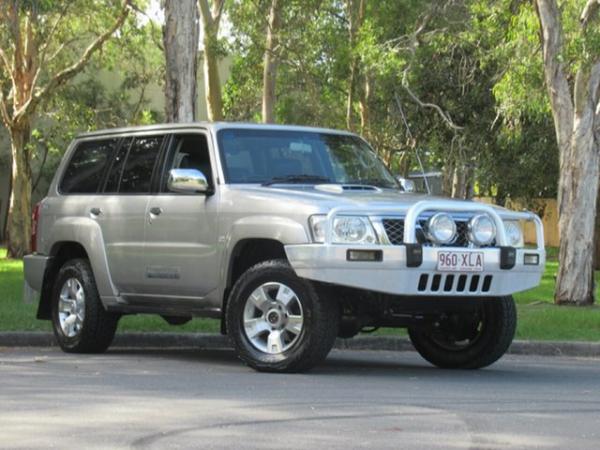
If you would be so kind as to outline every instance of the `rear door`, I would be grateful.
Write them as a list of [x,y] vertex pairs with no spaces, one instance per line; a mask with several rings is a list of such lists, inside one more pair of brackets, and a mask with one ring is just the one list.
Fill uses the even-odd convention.
[[151,195],[152,181],[158,170],[160,156],[165,139],[163,134],[126,137],[112,160],[108,169],[102,196],[96,199],[89,212],[101,226],[110,270],[113,282],[122,295],[135,294],[143,290],[144,276],[144,234],[147,205]]
[[214,192],[214,159],[210,148],[207,134],[199,131],[189,133],[175,134],[171,136],[159,185],[159,193],[151,197],[147,206],[145,240],[145,291],[149,294],[164,298],[170,298],[198,302],[218,287],[219,265],[217,247],[217,216],[218,194],[185,194],[168,191],[167,183],[169,170],[175,168],[197,169],[203,172]]

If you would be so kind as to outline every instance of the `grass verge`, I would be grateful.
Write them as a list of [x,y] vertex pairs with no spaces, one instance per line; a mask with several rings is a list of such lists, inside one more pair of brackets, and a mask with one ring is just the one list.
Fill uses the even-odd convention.
[[[552,249],[548,252],[549,260],[540,286],[529,291],[515,295],[519,316],[517,334],[517,339],[546,340],[576,340],[589,341],[600,340],[600,306],[584,307],[557,306],[553,304],[554,278],[558,268],[555,251]],[[37,305],[25,304],[22,300],[23,278],[21,261],[5,259],[5,249],[0,249],[0,331],[51,331],[49,321],[40,321],[35,318]],[[204,319],[195,319],[184,325],[175,327],[168,324],[160,317],[148,315],[134,315],[122,318],[119,325],[119,331],[166,331],[197,332],[218,332],[220,324],[218,320]],[[381,329],[376,334],[404,334],[404,330],[390,329]],[[600,272],[596,272],[596,280],[600,280]]]

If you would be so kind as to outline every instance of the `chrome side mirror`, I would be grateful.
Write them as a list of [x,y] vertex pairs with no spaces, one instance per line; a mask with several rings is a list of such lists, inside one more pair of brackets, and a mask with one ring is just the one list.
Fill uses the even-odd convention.
[[170,191],[182,193],[209,193],[210,189],[208,182],[204,174],[200,171],[196,169],[170,169],[167,186]]
[[403,191],[408,193],[412,193],[416,191],[416,186],[414,181],[397,175],[396,179],[400,185]]

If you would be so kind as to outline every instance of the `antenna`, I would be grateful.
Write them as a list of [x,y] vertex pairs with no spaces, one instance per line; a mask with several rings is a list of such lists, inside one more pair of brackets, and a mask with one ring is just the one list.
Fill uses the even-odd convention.
[[426,189],[427,189],[427,194],[431,196],[431,191],[427,176],[424,170],[424,168],[420,155],[419,149],[415,148],[415,154],[419,164],[423,177]]
[[[398,97],[397,93],[394,93],[394,97],[403,122],[406,128],[409,138],[414,142],[414,138],[411,131],[402,108],[400,100]],[[425,186],[427,190],[428,195],[431,195],[431,191],[427,176],[426,176],[418,148],[415,148],[415,153],[423,178]]]

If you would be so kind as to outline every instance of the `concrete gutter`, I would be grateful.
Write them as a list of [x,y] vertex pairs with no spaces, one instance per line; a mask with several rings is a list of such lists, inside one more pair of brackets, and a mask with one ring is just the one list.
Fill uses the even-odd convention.
[[[117,333],[112,346],[116,348],[176,348],[221,349],[232,348],[228,338],[217,334],[195,333]],[[510,354],[552,356],[563,356],[600,358],[600,342],[554,341],[522,341],[518,340],[513,342],[508,352]],[[338,339],[334,347],[338,349],[365,350],[415,351],[407,337],[377,336],[360,336],[352,339]],[[0,347],[45,347],[57,345],[52,333],[46,332],[0,332]]]

